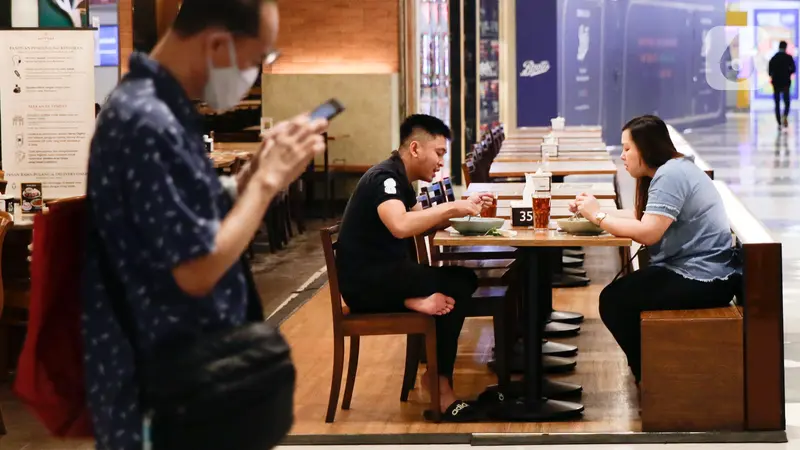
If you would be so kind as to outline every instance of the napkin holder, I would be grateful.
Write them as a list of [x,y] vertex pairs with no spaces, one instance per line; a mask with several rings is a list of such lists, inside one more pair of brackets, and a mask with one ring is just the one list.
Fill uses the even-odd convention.
[[558,147],[559,147],[557,143],[541,143],[541,151],[543,156],[554,157],[558,157]]
[[531,186],[531,195],[535,192],[550,192],[552,189],[552,172],[545,172],[537,171],[536,173],[532,174],[530,178]]

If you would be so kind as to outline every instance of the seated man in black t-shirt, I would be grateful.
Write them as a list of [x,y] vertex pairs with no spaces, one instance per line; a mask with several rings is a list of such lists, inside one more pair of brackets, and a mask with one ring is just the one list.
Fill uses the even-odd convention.
[[[422,210],[411,182],[422,180],[430,182],[441,168],[451,131],[440,119],[426,115],[412,115],[403,123],[400,130],[401,146],[389,159],[371,168],[360,180],[346,208],[341,226],[337,263],[343,299],[354,313],[388,313],[412,310],[436,316],[437,330],[437,355],[441,401],[440,407],[447,420],[473,421],[480,413],[475,407],[456,399],[449,381],[452,377],[459,336],[464,320],[457,304],[470,300],[477,286],[477,277],[472,270],[456,266],[434,267],[419,264],[410,254],[407,240],[430,230],[448,227],[450,218],[479,214],[492,200],[488,195],[474,195],[468,199],[446,203]],[[427,377],[423,377],[423,384],[427,389]]]

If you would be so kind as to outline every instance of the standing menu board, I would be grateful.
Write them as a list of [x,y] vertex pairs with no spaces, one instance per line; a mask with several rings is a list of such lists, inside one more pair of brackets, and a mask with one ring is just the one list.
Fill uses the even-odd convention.
[[94,30],[10,29],[0,31],[0,129],[2,133],[2,164],[8,184],[7,193],[20,197],[22,183],[40,183],[47,198],[60,198],[84,195],[90,142],[95,127],[94,104]]

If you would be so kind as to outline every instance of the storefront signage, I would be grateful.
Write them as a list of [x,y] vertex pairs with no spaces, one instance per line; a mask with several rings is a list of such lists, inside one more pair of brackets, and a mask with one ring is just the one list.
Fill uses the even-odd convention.
[[560,111],[569,125],[600,125],[602,120],[603,32],[604,1],[600,0],[564,0],[561,4],[560,23],[559,30],[561,45],[560,59],[561,63],[560,102]]
[[550,125],[550,119],[559,115],[558,106],[558,89],[557,0],[532,1],[528,0],[516,0],[516,61],[517,87],[516,98],[518,127],[546,126]]

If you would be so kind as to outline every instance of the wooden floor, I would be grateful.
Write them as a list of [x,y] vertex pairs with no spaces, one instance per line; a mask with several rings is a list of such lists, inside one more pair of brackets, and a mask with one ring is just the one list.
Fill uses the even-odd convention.
[[[327,425],[324,421],[331,380],[332,350],[331,309],[327,286],[282,325],[282,331],[291,345],[298,373],[296,399],[294,435],[349,435],[455,433],[558,433],[563,432],[606,433],[640,431],[637,394],[623,354],[598,317],[597,302],[600,291],[613,277],[619,264],[616,249],[593,249],[588,252],[586,266],[593,281],[588,288],[557,289],[553,296],[556,309],[582,312],[586,317],[580,336],[557,341],[578,345],[577,368],[573,373],[551,378],[580,384],[585,388],[581,402],[586,406],[582,420],[571,422],[529,423],[434,424],[423,421],[422,412],[426,407],[427,397],[416,388],[406,404],[399,401],[405,350],[405,337],[397,336],[362,338],[358,372],[350,411],[338,410],[335,423]],[[456,394],[463,399],[473,399],[489,385],[497,382],[485,364],[491,357],[493,342],[491,319],[468,319],[461,335],[455,378]]]

